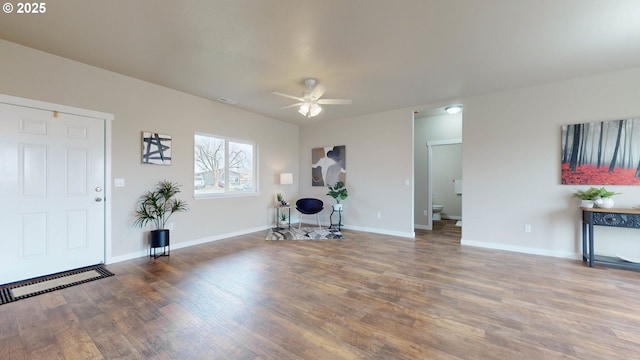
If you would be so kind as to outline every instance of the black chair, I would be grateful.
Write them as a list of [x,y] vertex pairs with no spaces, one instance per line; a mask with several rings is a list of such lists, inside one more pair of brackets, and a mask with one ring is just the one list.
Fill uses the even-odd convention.
[[321,200],[313,198],[303,198],[296,201],[296,210],[300,213],[300,217],[299,228],[301,227],[302,221],[302,214],[309,215],[314,215],[315,213],[317,219],[318,227],[321,227],[319,218],[319,214],[323,209],[323,203]]

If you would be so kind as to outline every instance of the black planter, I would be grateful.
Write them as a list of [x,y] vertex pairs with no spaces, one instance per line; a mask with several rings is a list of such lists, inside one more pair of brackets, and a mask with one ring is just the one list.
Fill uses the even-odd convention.
[[[153,249],[153,256],[150,250],[150,256],[156,258],[160,256],[169,256],[169,252],[166,252],[166,248],[170,246],[170,230],[166,229],[161,229],[157,230],[152,230],[150,233],[150,248]],[[164,248],[163,249],[163,253],[159,255],[156,255],[155,249],[160,247]]]

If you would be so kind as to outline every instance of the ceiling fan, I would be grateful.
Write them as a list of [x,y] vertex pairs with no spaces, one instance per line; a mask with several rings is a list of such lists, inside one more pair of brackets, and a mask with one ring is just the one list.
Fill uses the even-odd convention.
[[316,79],[308,78],[303,81],[308,88],[304,93],[302,97],[295,96],[277,92],[273,92],[273,94],[296,100],[299,102],[281,108],[285,109],[299,106],[298,112],[308,118],[314,117],[321,113],[322,109],[321,105],[347,105],[352,103],[352,99],[321,99],[322,95],[325,93],[326,89],[323,85],[316,85]]

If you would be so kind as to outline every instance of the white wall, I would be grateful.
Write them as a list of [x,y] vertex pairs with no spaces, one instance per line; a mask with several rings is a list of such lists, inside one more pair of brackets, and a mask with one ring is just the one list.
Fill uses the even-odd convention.
[[[311,149],[318,147],[340,145],[346,145],[346,185],[350,196],[344,203],[344,211],[343,222],[347,228],[405,236],[413,236],[413,123],[413,112],[409,108],[329,122],[311,123],[300,128],[300,197],[317,197],[325,202],[325,209],[329,208],[323,215],[323,220],[327,222],[333,199],[327,196],[327,188],[311,186]],[[381,217],[377,218],[377,212],[381,213]]]
[[[505,92],[454,100],[464,105],[463,150],[463,185],[462,211],[464,218],[462,237],[463,244],[563,257],[575,258],[581,250],[580,235],[580,212],[576,199],[572,197],[575,187],[560,184],[560,140],[561,126],[566,124],[636,117],[640,114],[640,68]],[[412,232],[410,221],[414,212],[412,190],[404,186],[405,179],[411,179],[414,150],[412,130],[412,110],[441,107],[444,102],[324,123],[305,125],[300,131],[301,195],[322,197],[327,192],[323,189],[315,189],[310,186],[310,149],[318,146],[347,145],[347,181],[351,195],[345,205],[345,223],[348,227],[370,231],[406,234]],[[596,251],[607,256],[622,252],[632,256],[640,256],[640,243],[636,239],[640,234],[637,230],[596,227]],[[612,190],[623,193],[615,198],[618,207],[640,206],[640,188],[632,186],[609,186]],[[532,225],[532,233],[524,233],[524,224]],[[382,220],[375,217],[377,210],[383,213]]]
[[[182,183],[192,211],[175,216],[174,243],[187,244],[267,227],[273,219],[271,209],[279,172],[294,172],[293,198],[297,196],[316,196],[331,204],[325,188],[311,188],[310,169],[311,149],[318,146],[347,145],[347,185],[351,196],[346,200],[344,223],[350,228],[407,236],[413,235],[413,109],[439,107],[444,104],[432,104],[323,123],[312,123],[301,128],[268,118],[6,42],[0,40],[0,93],[115,114],[113,129],[113,177],[127,179],[126,188],[113,188],[112,210],[113,255],[120,259],[145,252],[143,231],[132,228],[132,214],[137,198],[158,180],[165,178]],[[463,243],[558,256],[573,256],[580,251],[580,213],[576,200],[571,197],[575,187],[560,185],[560,128],[564,124],[637,117],[640,113],[640,68],[517,90],[456,100],[464,105],[463,152]],[[189,195],[192,190],[192,137],[195,130],[258,141],[260,148],[261,196],[255,197],[194,201]],[[142,165],[140,161],[140,133],[144,129],[173,135],[174,142],[174,165],[169,167]],[[640,255],[637,230],[598,227],[596,231],[597,251],[606,255],[622,251],[631,257]],[[612,190],[623,193],[615,198],[617,205],[630,207],[640,205],[640,188],[631,186],[611,186]],[[524,224],[532,224],[533,233],[523,233]]]
[[[278,177],[281,172],[298,172],[298,127],[228,106],[110,72],[0,40],[0,93],[15,96],[114,114],[112,142],[112,178],[125,178],[125,188],[113,188],[111,201],[112,211],[112,260],[120,260],[146,254],[145,231],[132,227],[133,213],[137,199],[159,180],[166,179],[183,184],[183,190],[180,197],[187,200],[191,211],[174,215],[172,219],[175,229],[172,233],[172,246],[177,247],[267,228],[274,219],[272,206],[275,192],[279,191]],[[256,141],[259,147],[260,196],[201,200],[193,200],[193,136],[196,131]],[[172,135],[172,166],[141,165],[141,134],[143,130]],[[291,194],[297,193],[297,182],[287,191]]]
[[[640,116],[640,68],[494,94],[464,99],[463,158],[464,185],[463,190],[463,212],[464,216],[463,243],[560,256],[572,256],[581,251],[580,236],[580,212],[576,198],[570,197],[577,187],[560,184],[561,140],[561,126],[567,124],[628,118]],[[640,254],[640,243],[637,239],[640,234],[637,230],[596,227],[596,252],[609,255],[621,252],[631,255]],[[636,186],[606,186],[622,194],[615,197],[617,207],[631,207],[640,205],[640,188]],[[523,233],[524,224],[531,224],[533,232]]]

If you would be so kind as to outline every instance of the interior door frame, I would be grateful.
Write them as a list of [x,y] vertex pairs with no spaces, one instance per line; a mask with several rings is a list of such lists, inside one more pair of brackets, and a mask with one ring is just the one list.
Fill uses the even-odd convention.
[[462,144],[462,140],[460,137],[456,139],[451,139],[428,141],[426,142],[427,152],[427,206],[428,216],[426,230],[433,230],[433,193],[432,195],[433,187],[432,158],[432,147],[435,146],[449,145]]
[[2,94],[0,94],[0,103],[19,106],[41,110],[49,111],[98,119],[103,120],[104,128],[104,142],[105,146],[104,153],[104,207],[104,258],[103,260],[106,265],[111,258],[112,241],[111,226],[111,195],[112,191],[111,182],[111,154],[112,122],[114,119],[114,114],[105,113],[96,111],[62,105]]

